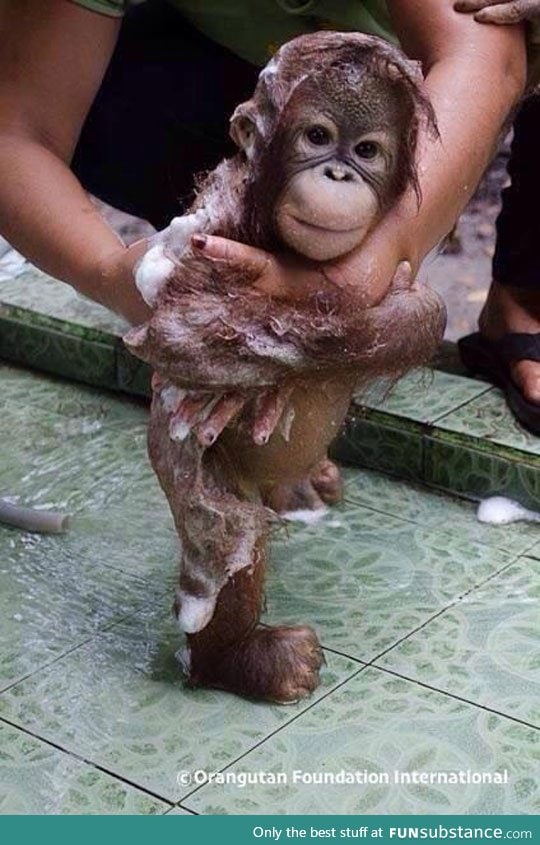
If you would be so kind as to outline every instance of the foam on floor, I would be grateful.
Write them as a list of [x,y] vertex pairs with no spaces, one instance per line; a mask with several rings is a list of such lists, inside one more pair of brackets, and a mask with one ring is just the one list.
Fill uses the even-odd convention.
[[506,525],[517,521],[540,522],[540,513],[529,510],[514,500],[500,496],[493,496],[482,501],[479,506],[477,512],[477,517],[480,522],[487,523],[494,525]]

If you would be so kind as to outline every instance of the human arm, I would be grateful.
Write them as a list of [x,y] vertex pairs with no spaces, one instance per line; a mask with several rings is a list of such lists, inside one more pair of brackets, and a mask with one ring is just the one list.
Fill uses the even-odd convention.
[[499,28],[475,26],[474,21],[453,11],[452,0],[390,0],[389,9],[402,46],[410,57],[421,60],[425,75],[425,87],[437,119],[439,139],[425,136],[417,159],[422,199],[418,212],[415,198],[409,195],[387,216],[375,234],[375,240],[380,245],[393,236],[400,240],[415,271],[424,257],[450,230],[473,193],[494,152],[504,124],[523,91],[526,77],[525,33],[521,27]]
[[119,28],[117,19],[94,13],[65,0],[3,0],[0,4],[0,28],[2,39],[0,58],[0,170],[2,174],[2,188],[0,192],[0,232],[22,253],[49,274],[69,283],[82,293],[117,311],[133,322],[140,322],[147,314],[147,309],[134,285],[132,269],[135,261],[147,247],[142,242],[127,249],[105,222],[69,168],[82,125],[104,75],[115,45]]

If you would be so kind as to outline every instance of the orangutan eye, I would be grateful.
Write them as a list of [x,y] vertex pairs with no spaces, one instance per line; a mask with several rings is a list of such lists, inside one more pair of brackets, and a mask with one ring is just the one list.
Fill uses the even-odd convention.
[[372,159],[376,157],[379,151],[379,145],[372,141],[363,141],[358,144],[355,148],[355,152],[358,157],[364,159],[368,160]]
[[317,125],[310,128],[306,131],[306,136],[310,143],[316,146],[323,146],[329,144],[331,140],[331,136],[328,130],[322,126]]

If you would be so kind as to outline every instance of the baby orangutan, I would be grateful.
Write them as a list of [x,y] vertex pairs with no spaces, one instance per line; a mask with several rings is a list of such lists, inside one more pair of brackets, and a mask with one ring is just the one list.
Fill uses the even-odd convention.
[[[259,627],[268,532],[278,517],[263,504],[278,485],[300,482],[321,462],[347,411],[354,387],[380,376],[394,377],[430,359],[442,336],[445,312],[436,295],[410,284],[395,285],[380,305],[363,309],[348,290],[327,281],[322,263],[355,249],[408,187],[416,188],[415,153],[419,126],[433,124],[416,66],[385,42],[361,35],[323,32],[301,37],[285,45],[262,72],[252,100],[239,106],[232,118],[231,133],[240,150],[201,181],[192,212],[158,235],[137,271],[137,285],[154,312],[147,323],[127,333],[126,346],[156,369],[148,444],[151,461],[170,503],[182,545],[182,565],[175,607],[179,623],[188,636],[183,662],[191,683],[278,702],[291,702],[311,693],[317,685],[323,652],[311,627]],[[248,273],[233,272],[221,262],[208,260],[191,247],[191,236],[197,232],[213,233],[275,252],[300,257],[322,270],[317,290],[260,291]]]

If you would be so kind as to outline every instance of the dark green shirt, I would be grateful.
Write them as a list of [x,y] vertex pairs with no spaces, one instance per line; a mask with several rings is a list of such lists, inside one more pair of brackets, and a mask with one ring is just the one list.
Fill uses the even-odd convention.
[[[199,30],[215,41],[225,46],[240,56],[257,65],[264,65],[279,46],[295,36],[322,29],[330,29],[340,31],[357,31],[382,37],[388,40],[394,40],[391,30],[385,0],[169,0],[172,4]],[[141,2],[141,0],[74,0],[77,4],[109,16],[122,16],[129,2]]]

